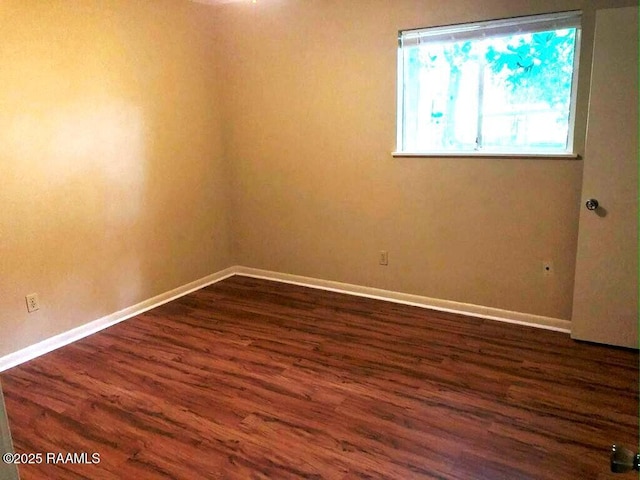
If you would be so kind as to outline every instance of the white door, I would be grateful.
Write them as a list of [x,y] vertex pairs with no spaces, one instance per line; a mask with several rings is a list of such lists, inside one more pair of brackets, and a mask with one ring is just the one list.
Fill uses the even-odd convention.
[[[638,7],[599,10],[596,15],[596,26],[583,180],[572,321],[572,338],[627,347],[638,348]],[[599,206],[593,210],[586,209],[588,199],[596,199]]]

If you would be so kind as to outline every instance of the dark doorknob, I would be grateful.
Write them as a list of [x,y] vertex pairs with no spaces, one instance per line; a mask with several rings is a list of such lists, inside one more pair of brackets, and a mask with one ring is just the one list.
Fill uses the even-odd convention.
[[598,200],[594,199],[588,199],[585,205],[587,209],[592,211],[597,209],[599,205],[599,204]]

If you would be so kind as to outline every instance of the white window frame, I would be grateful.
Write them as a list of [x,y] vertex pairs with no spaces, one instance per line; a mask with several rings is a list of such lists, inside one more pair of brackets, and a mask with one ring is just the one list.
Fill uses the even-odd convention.
[[[533,157],[556,158],[579,158],[574,146],[576,104],[578,85],[582,19],[582,11],[568,11],[486,21],[398,31],[397,82],[397,137],[396,150],[391,155],[398,157],[464,157],[468,156],[487,157]],[[405,61],[403,47],[414,45],[426,41],[470,39],[477,39],[513,33],[528,33],[563,28],[576,28],[574,61],[570,103],[567,146],[565,152],[506,151],[479,150],[481,151],[460,150],[408,151],[404,149],[404,67]]]

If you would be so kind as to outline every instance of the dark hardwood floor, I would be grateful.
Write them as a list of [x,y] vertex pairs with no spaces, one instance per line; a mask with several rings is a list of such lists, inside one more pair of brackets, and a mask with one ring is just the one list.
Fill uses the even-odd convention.
[[280,479],[303,478],[339,480],[368,479],[585,479],[630,478],[607,473],[610,443],[620,442],[634,448],[638,443],[638,352],[574,342],[564,334],[236,276],[129,320],[66,347],[0,374],[17,452],[98,452],[100,464],[40,464],[19,466],[22,479]]

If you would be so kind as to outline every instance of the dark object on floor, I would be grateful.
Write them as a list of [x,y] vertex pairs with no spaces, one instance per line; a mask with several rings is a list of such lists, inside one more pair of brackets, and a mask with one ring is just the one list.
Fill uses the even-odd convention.
[[614,473],[625,473],[633,470],[640,471],[640,453],[634,453],[630,450],[619,445],[613,444],[611,454],[611,471]]

